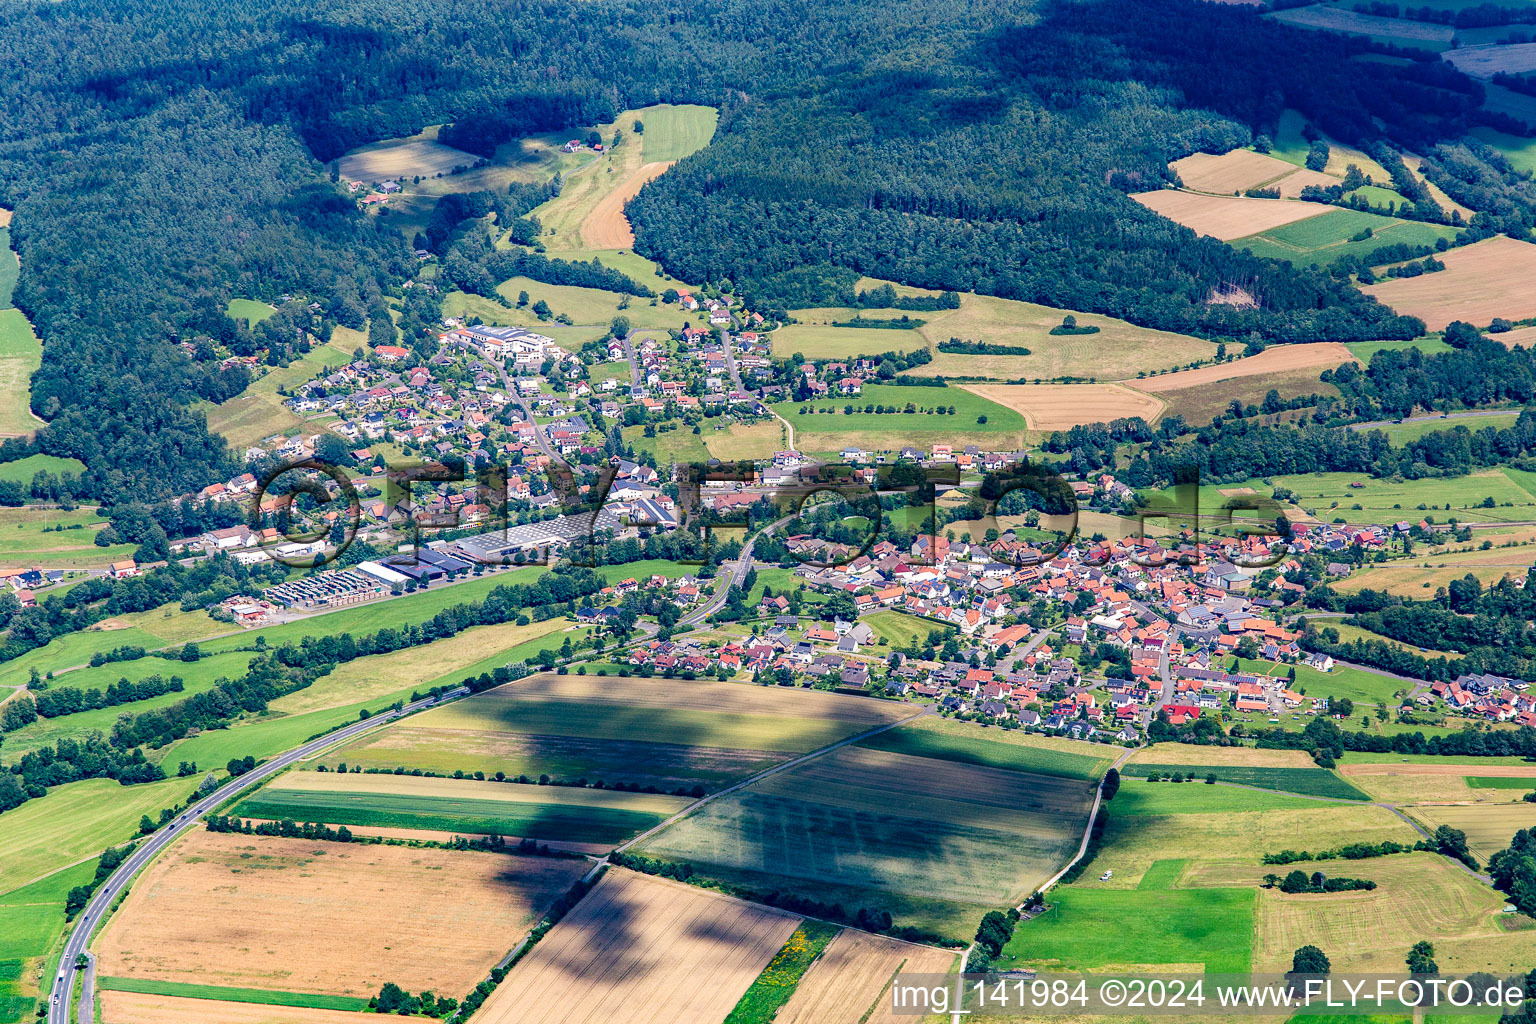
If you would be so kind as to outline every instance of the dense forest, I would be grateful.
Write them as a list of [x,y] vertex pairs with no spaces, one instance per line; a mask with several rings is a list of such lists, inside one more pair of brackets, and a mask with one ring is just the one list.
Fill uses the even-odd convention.
[[[34,442],[8,441],[0,459],[39,450],[85,461],[84,488],[96,497],[152,499],[186,491],[233,470],[235,460],[195,407],[228,396],[241,381],[211,369],[198,337],[228,337],[227,298],[317,297],[328,322],[360,328],[415,268],[409,239],[363,215],[330,180],[327,163],[356,145],[448,121],[448,139],[480,154],[518,133],[592,123],[627,107],[665,101],[712,103],[723,111],[716,142],[649,186],[629,206],[643,250],[686,279],[733,279],[768,301],[865,273],[948,289],[974,289],[1118,315],[1145,324],[1239,337],[1253,330],[1273,340],[1409,336],[1419,328],[1330,277],[1251,257],[1150,214],[1123,194],[1162,183],[1169,158],[1246,143],[1291,106],[1344,142],[1376,135],[1428,150],[1438,132],[1459,135],[1482,89],[1442,62],[1372,63],[1350,60],[1364,44],[1271,23],[1244,9],[1179,0],[1011,3],[1000,0],[837,0],[817,5],[735,0],[461,0],[379,8],[344,0],[263,0],[239,5],[161,0],[73,0],[68,4],[13,4],[0,28],[0,204],[13,207],[22,271],[15,298],[45,341],[44,365],[34,379],[33,409],[49,423]],[[1232,283],[1261,299],[1256,310],[1206,300]],[[552,275],[596,272],[540,263]]]

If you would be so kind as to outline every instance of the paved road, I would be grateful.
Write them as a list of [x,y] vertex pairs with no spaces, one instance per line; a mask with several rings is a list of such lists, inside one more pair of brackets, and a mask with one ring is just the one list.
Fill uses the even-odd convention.
[[752,553],[754,544],[759,537],[769,534],[796,516],[790,515],[769,524],[747,539],[737,560],[731,564],[730,574],[725,586],[721,588],[700,607],[679,620],[679,626],[697,626],[703,624],[707,618],[726,603],[730,589],[741,585],[752,566]]
[[[47,1019],[48,1024],[68,1024],[76,959],[87,951],[92,931],[99,925],[114,902],[127,888],[134,875],[178,837],[197,826],[202,817],[224,802],[305,758],[312,756],[337,743],[381,726],[399,717],[468,693],[462,686],[435,698],[428,698],[406,705],[399,711],[391,710],[354,723],[272,758],[251,772],[229,781],[146,839],[122,865],[108,877],[82,912],[61,956],[59,972],[54,981]],[[84,1024],[91,1021],[90,998],[87,993],[79,1019]],[[93,984],[93,969],[87,968],[88,985]]]
[[638,359],[633,341],[634,331],[629,331],[622,340],[623,347],[630,367],[632,388],[639,388],[644,386]]

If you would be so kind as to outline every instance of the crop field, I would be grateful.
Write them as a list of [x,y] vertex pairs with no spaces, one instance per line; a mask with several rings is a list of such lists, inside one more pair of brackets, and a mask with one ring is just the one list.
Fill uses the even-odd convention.
[[801,918],[678,883],[612,868],[604,878],[508,975],[475,1018],[488,1024],[600,1024],[634,1018],[638,1006],[655,1020],[711,1024],[721,1023],[798,926]]
[[[805,359],[828,359],[843,360],[861,356],[874,356],[889,352],[910,352],[926,347],[926,338],[914,329],[862,327],[840,327],[808,320],[806,311],[798,311],[797,318],[800,322],[783,326],[771,333],[772,349],[774,357],[789,358],[797,353]],[[893,311],[874,311],[864,314],[869,317],[900,316]],[[834,309],[837,319],[851,319],[851,315]]]
[[1478,578],[1486,586],[1506,577],[1523,578],[1531,561],[1525,548],[1505,549],[1497,547],[1487,551],[1441,554],[1369,567],[1332,587],[1343,594],[1366,588],[1381,590],[1399,596],[1423,599],[1432,596],[1435,590],[1469,574]]
[[1080,883],[1055,889],[1050,895],[1051,910],[1018,925],[999,962],[1039,968],[1094,969],[1163,965],[1200,965],[1195,971],[1245,973],[1250,969],[1255,896],[1254,889],[1224,888],[1176,890],[1110,890],[1097,887],[1096,883]]
[[1227,241],[1243,238],[1285,225],[1331,213],[1336,209],[1324,204],[1300,201],[1212,196],[1167,189],[1135,194],[1130,197],[1149,209],[1200,234]]
[[1353,784],[1370,794],[1374,799],[1399,803],[1459,802],[1464,803],[1506,803],[1518,800],[1521,794],[1536,789],[1536,766],[1490,766],[1471,761],[1452,763],[1442,761],[1434,764],[1392,763],[1340,765],[1339,772]]
[[1319,389],[1325,387],[1316,377],[1325,369],[1335,369],[1342,364],[1355,361],[1356,357],[1342,343],[1326,343],[1278,345],[1268,348],[1259,354],[1223,363],[1154,376],[1128,383],[1143,391],[1158,393],[1296,370],[1313,370],[1313,381]]
[[906,920],[905,896],[952,904],[952,921],[1005,898],[1025,894],[1056,871],[1078,844],[1092,796],[1089,783],[862,748],[844,748],[711,803],[642,844],[645,853],[692,863],[706,874],[730,880],[772,878],[768,886],[823,896],[856,889],[864,905],[886,905],[899,920]]
[[[779,402],[771,408],[795,428],[797,448],[804,451],[836,451],[849,444],[869,450],[885,450],[908,444],[922,446],[933,443],[963,443],[968,435],[982,435],[987,447],[1021,447],[1025,441],[1026,422],[1020,414],[961,388],[870,385],[858,396],[820,399],[812,402]],[[869,405],[896,407],[904,411],[883,414],[862,411]],[[932,408],[955,406],[955,415],[934,415]],[[851,415],[843,412],[848,405],[856,409]],[[905,411],[909,404],[915,411]]]
[[670,796],[581,788],[376,774],[289,772],[237,805],[232,813],[254,818],[314,821],[335,825],[419,829],[581,843],[616,843],[651,827],[685,807],[690,799]]
[[1488,79],[1499,73],[1504,73],[1517,75],[1536,70],[1536,43],[1525,43],[1504,45],[1494,44],[1464,45],[1447,53],[1446,59],[1461,71],[1474,77]]
[[[1314,264],[1326,267],[1345,255],[1362,255],[1388,244],[1429,245],[1441,238],[1453,239],[1459,231],[1450,227],[1400,219],[1355,210],[1333,209],[1321,216],[1272,228],[1231,240],[1234,247],[1248,250],[1257,256],[1272,258],[1300,265]],[[1354,237],[1368,228],[1372,236],[1359,239]],[[1437,276],[1424,275],[1419,281]]]
[[1439,257],[1447,269],[1415,278],[1399,278],[1362,288],[1399,313],[1421,317],[1431,329],[1441,329],[1454,319],[1485,326],[1498,316],[1513,320],[1536,316],[1536,294],[1525,285],[1536,271],[1536,245],[1500,235],[1449,251]]
[[1290,162],[1251,150],[1239,149],[1222,154],[1198,153],[1173,162],[1168,166],[1176,172],[1186,188],[1198,192],[1226,195],[1256,187],[1276,187],[1284,198],[1296,198],[1307,184],[1325,187],[1339,183],[1337,179],[1321,173],[1298,168]]
[[[1334,862],[1296,867],[1371,879],[1379,884],[1376,890],[1317,895],[1280,893],[1277,889],[1258,891],[1254,970],[1279,972],[1289,969],[1292,952],[1302,944],[1314,943],[1328,952],[1335,972],[1388,973],[1401,970],[1405,948],[1419,936],[1430,938],[1435,944],[1441,969],[1450,972],[1526,970],[1536,949],[1536,933],[1504,933],[1495,923],[1505,898],[1463,872],[1444,857],[1424,852],[1349,862],[1347,871]],[[1502,960],[1471,960],[1442,955],[1445,939],[1496,938],[1503,947]]]
[[956,965],[956,952],[903,942],[850,928],[839,932],[801,980],[793,995],[774,1018],[774,1024],[901,1024],[911,1018],[892,1013],[888,993],[892,977],[898,972],[909,974],[946,974]]
[[97,940],[100,973],[114,977],[367,997],[391,980],[413,991],[465,992],[482,978],[553,899],[586,869],[579,861],[386,846],[363,846],[193,831],[163,854],[134,886],[132,894]]
[[[1155,861],[1191,857],[1220,864],[1223,872],[1231,864],[1259,864],[1264,853],[1290,849],[1328,849],[1354,842],[1396,841],[1412,845],[1421,837],[1418,832],[1386,808],[1369,805],[1347,805],[1308,800],[1306,807],[1275,807],[1265,810],[1207,810],[1228,806],[1231,787],[1166,783],[1148,784],[1127,782],[1127,786],[1165,787],[1155,799],[1165,804],[1183,800],[1185,812],[1119,815],[1112,800],[1102,849],[1093,866],[1115,871],[1112,881],[1093,884],[1095,888],[1133,888]],[[1266,794],[1254,793],[1255,800],[1265,799]]]
[[22,728],[7,734],[0,750],[0,764],[15,764],[27,753],[65,738],[81,738],[94,730],[108,735],[121,713],[135,714],[168,705],[213,688],[219,677],[232,678],[244,674],[252,656],[248,653],[231,653],[208,657],[192,664],[149,657],[130,662],[112,663],[94,668],[88,667],[59,677],[54,689],[102,689],[124,678],[137,682],[151,675],[181,676],[185,689],[144,700],[51,718],[41,718]]
[[1186,775],[1192,767],[1202,781],[1207,774],[1214,774],[1219,781],[1281,792],[1362,801],[1366,795],[1329,770],[1316,767],[1271,767],[1216,764],[1172,764],[1136,758],[1122,767],[1122,774],[1128,777],[1145,777],[1154,771],[1166,776],[1171,771],[1179,770]]
[[1151,423],[1156,421],[1164,406],[1162,400],[1120,384],[1040,384],[1036,385],[966,385],[965,389],[997,403],[1022,415],[1029,429],[1042,431],[1065,430],[1075,425],[1109,421],[1120,418],[1139,417]]
[[1459,829],[1466,833],[1469,850],[1484,864],[1495,853],[1507,847],[1515,832],[1536,826],[1536,804],[1518,803],[1471,805],[1423,805],[1406,808],[1407,813],[1431,829],[1443,824]]
[[[107,523],[95,508],[80,508],[70,511],[21,506],[0,508],[0,566],[10,567],[35,566],[64,569],[101,567],[132,555],[136,545],[125,544],[97,547],[93,542],[95,536]],[[81,528],[47,532],[45,528],[57,525]]]
[[667,790],[701,784],[711,788],[750,775],[793,753],[806,752],[911,713],[910,708],[848,696],[734,684],[635,678],[537,675],[416,716],[355,742],[337,755],[350,764],[388,768],[403,765],[438,771],[503,771],[507,774],[631,782]]
[[104,990],[99,992],[103,1024],[370,1024],[377,1016],[352,1011],[280,1006],[265,1004]]
[[105,848],[134,838],[141,815],[157,816],[161,809],[182,801],[202,781],[200,776],[125,787],[110,779],[87,779],[54,788],[45,796],[0,814],[0,892],[9,892],[82,859],[99,854]]
[[1098,779],[1112,762],[1112,754],[1101,746],[1065,739],[983,727],[947,719],[928,716],[862,741],[858,746],[902,754],[1055,777],[1088,780]]
[[1321,6],[1311,6],[1276,12],[1269,16],[1296,26],[1362,35],[1397,46],[1439,52],[1450,48],[1454,32],[1451,26],[1363,14],[1350,10]]
[[[276,712],[295,714],[379,697],[415,686],[424,689],[448,677],[455,682],[461,677],[479,673],[467,671],[487,658],[499,665],[519,660],[515,651],[527,644],[531,652],[543,647],[559,649],[563,631],[572,628],[562,617],[520,626],[514,622],[472,628],[446,639],[385,654],[361,658],[340,665],[305,688],[275,700],[269,706]],[[584,630],[570,632],[573,643],[585,634]]]

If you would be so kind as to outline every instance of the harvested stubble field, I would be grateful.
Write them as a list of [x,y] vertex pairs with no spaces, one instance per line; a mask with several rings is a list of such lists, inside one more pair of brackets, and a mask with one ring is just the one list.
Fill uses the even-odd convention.
[[1213,196],[1167,189],[1133,194],[1131,198],[1157,213],[1202,234],[1225,242],[1330,212],[1336,208],[1323,204],[1300,201]]
[[1140,749],[1131,756],[1130,763],[1154,763],[1166,765],[1221,766],[1287,769],[1316,769],[1316,764],[1305,751],[1297,750],[1267,749],[1241,746],[1220,747],[1177,743],[1154,744]]
[[645,853],[694,863],[706,873],[731,878],[733,872],[777,876],[780,886],[817,895],[822,884],[864,889],[870,902],[900,905],[900,895],[986,907],[1005,897],[1024,894],[1052,874],[1077,846],[1091,801],[1091,785],[1080,780],[1048,777],[849,746],[712,803],[644,843]]
[[[1400,803],[1507,803],[1519,800],[1523,792],[1536,789],[1536,766],[1490,765],[1464,762],[1437,764],[1345,764],[1338,769],[1343,776],[1377,800]],[[1468,784],[1468,777],[1494,778],[1516,783],[1526,781],[1524,789],[1493,787],[1475,787]]]
[[555,841],[564,840],[581,843],[616,843],[656,824],[685,807],[690,800],[672,796],[569,787],[393,775],[289,772],[236,806],[233,813],[249,817],[323,822],[334,825],[418,828]]
[[1356,361],[1355,357],[1342,343],[1320,343],[1279,345],[1268,348],[1259,354],[1223,363],[1126,382],[1141,390],[1159,394],[1193,387],[1294,370],[1315,369],[1319,375],[1323,369],[1334,369],[1343,364]]
[[1536,70],[1536,43],[1496,44],[1465,45],[1449,51],[1445,59],[1466,74],[1480,78],[1490,78],[1499,73],[1517,75]]
[[594,206],[590,214],[581,225],[580,234],[582,241],[591,248],[627,249],[633,246],[635,238],[633,230],[624,212],[624,205],[636,195],[645,184],[662,174],[671,166],[671,162],[653,162],[641,166]]
[[1403,808],[1406,812],[1432,830],[1443,823],[1466,832],[1468,849],[1484,864],[1494,853],[1507,848],[1515,832],[1524,829],[1536,827],[1536,804],[1518,802],[1514,803],[1471,805],[1422,805]]
[[900,1024],[912,1018],[893,1014],[888,993],[894,974],[946,974],[955,966],[956,952],[894,940],[853,929],[840,931],[801,980],[793,995],[774,1018],[774,1024]]
[[388,768],[401,765],[439,771],[501,771],[505,773],[632,782],[668,790],[701,784],[712,788],[752,774],[778,761],[910,714],[911,708],[840,695],[736,684],[614,677],[537,675],[403,721],[340,751],[338,757],[350,764]]
[[[1336,861],[1264,869],[1282,873],[1294,869],[1365,878],[1378,882],[1376,890],[1322,894],[1288,894],[1266,889],[1259,890],[1256,917],[1254,970],[1287,971],[1294,949],[1311,942],[1328,951],[1335,971],[1386,973],[1401,970],[1403,953],[1413,937],[1429,936],[1436,945],[1437,959],[1447,974],[1484,970],[1501,972],[1528,969],[1536,950],[1536,932],[1505,933],[1496,925],[1505,897],[1465,873],[1444,857],[1425,852],[1350,862],[1346,870]],[[1446,940],[1496,940],[1460,947],[1452,954]]]
[[101,991],[102,1024],[370,1024],[378,1019],[375,1015],[346,1011],[281,1006],[112,991]]
[[1431,330],[1443,329],[1452,320],[1463,320],[1483,327],[1497,317],[1515,320],[1536,316],[1536,290],[1528,286],[1536,272],[1536,245],[1500,235],[1446,252],[1438,258],[1447,265],[1445,270],[1415,278],[1400,278],[1361,288],[1402,315],[1420,316]]
[[940,717],[928,716],[862,741],[861,746],[898,753],[1050,776],[1087,780],[1099,778],[1112,762],[1113,755],[1101,746],[1067,739],[978,726]]
[[1222,154],[1198,153],[1173,162],[1170,166],[1179,176],[1185,187],[1193,191],[1225,195],[1257,187],[1278,187],[1283,198],[1298,198],[1304,186],[1313,185],[1324,187],[1337,184],[1339,180],[1323,173],[1298,168],[1289,162],[1250,150],[1238,149]]
[[587,868],[581,861],[385,846],[361,846],[197,831],[178,842],[150,868],[96,944],[101,973],[105,976],[368,997],[390,980],[414,991],[463,992],[474,986],[520,937],[531,922]]
[[1079,424],[1106,422],[1119,418],[1139,417],[1150,423],[1156,420],[1164,407],[1161,400],[1120,384],[1042,384],[1038,385],[965,385],[965,389],[1021,414],[1030,429],[1043,431],[1064,430]]
[[486,1024],[604,1024],[615,1021],[686,1022],[690,1024],[719,1024],[793,933],[801,918],[671,881],[611,868],[601,882],[513,969],[475,1017]]

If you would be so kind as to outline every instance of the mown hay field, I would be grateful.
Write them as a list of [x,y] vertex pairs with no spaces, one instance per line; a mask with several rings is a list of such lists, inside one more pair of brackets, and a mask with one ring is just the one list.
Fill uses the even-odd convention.
[[246,817],[324,822],[333,825],[421,829],[581,843],[616,843],[651,827],[685,807],[691,800],[682,797],[584,788],[386,774],[289,772],[236,805],[232,813]]
[[[1474,762],[1448,763],[1434,764],[1344,764],[1338,769],[1351,783],[1370,794],[1374,799],[1397,803],[1507,803],[1520,800],[1522,794],[1536,789],[1536,766],[1484,765]],[[1473,785],[1469,779],[1486,780],[1492,784]]]
[[1024,895],[1055,872],[1078,846],[1092,797],[1091,783],[849,746],[711,803],[642,843],[646,854],[691,863],[707,876],[755,880],[760,887],[790,890],[854,905],[888,908],[899,921],[908,919],[905,897],[951,905],[951,922],[1010,898]]
[[[794,427],[797,449],[813,452],[835,452],[850,444],[870,451],[893,450],[906,445],[924,446],[935,443],[978,443],[990,450],[1022,447],[1028,435],[1023,415],[959,387],[868,385],[857,396],[831,397],[804,402],[781,401],[770,408]],[[864,410],[882,406],[898,411],[882,413]]]
[[1254,188],[1267,187],[1279,189],[1282,198],[1298,198],[1303,188],[1312,185],[1323,187],[1338,184],[1338,179],[1323,173],[1298,168],[1293,164],[1268,154],[1262,154],[1252,150],[1238,149],[1222,154],[1198,153],[1170,163],[1170,168],[1176,172],[1186,188],[1198,192],[1227,195]]
[[536,675],[394,724],[337,752],[338,759],[368,767],[392,768],[401,765],[439,771],[503,771],[507,774],[633,783],[668,790],[698,786],[712,788],[754,773],[776,762],[911,714],[910,708],[830,693],[780,690],[739,684],[614,677]]
[[1296,26],[1365,35],[1382,42],[1407,48],[1439,52],[1451,48],[1454,32],[1451,26],[1364,14],[1352,10],[1325,6],[1310,6],[1275,12],[1269,16]]
[[1265,749],[1242,746],[1222,747],[1175,743],[1160,743],[1147,746],[1134,752],[1129,763],[1156,763],[1165,765],[1218,766],[1287,769],[1314,769],[1317,765],[1305,751],[1297,750]]
[[1536,290],[1528,286],[1536,272],[1536,245],[1501,235],[1449,251],[1437,257],[1447,265],[1445,270],[1415,278],[1388,280],[1361,289],[1399,313],[1422,318],[1431,330],[1443,329],[1452,320],[1462,320],[1484,327],[1497,317],[1515,320],[1536,316]]
[[[1335,861],[1265,869],[1282,873],[1293,869],[1369,879],[1378,883],[1376,890],[1322,894],[1282,894],[1278,889],[1258,891],[1255,971],[1288,971],[1294,949],[1311,942],[1327,951],[1335,970],[1359,973],[1391,973],[1401,970],[1406,947],[1422,936],[1435,943],[1438,963],[1448,973],[1526,970],[1536,954],[1536,931],[1505,933],[1497,925],[1504,897],[1457,868],[1454,863],[1437,854],[1415,853],[1344,863]],[[1444,945],[1445,940],[1472,938],[1502,939],[1503,957],[1466,957]],[[1479,949],[1491,953],[1495,946],[1484,942]]]
[[[889,352],[910,352],[927,347],[927,338],[913,329],[874,327],[841,327],[806,319],[807,311],[797,311],[797,323],[781,326],[770,334],[774,357],[789,358],[798,353],[806,359],[848,360],[860,356],[875,356]],[[866,318],[900,316],[891,312],[878,310],[864,313]],[[851,320],[855,314],[834,310],[831,314],[841,321]]]
[[1302,266],[1313,264],[1327,266],[1346,256],[1365,256],[1386,245],[1396,243],[1412,246],[1432,245],[1441,239],[1452,240],[1458,233],[1457,229],[1442,225],[1406,220],[1355,210],[1334,208],[1324,215],[1267,229],[1250,235],[1231,240],[1234,247],[1248,250],[1255,255],[1289,262]]
[[[94,544],[95,535],[108,524],[96,508],[80,508],[70,511],[22,506],[0,508],[0,567],[41,567],[65,569],[86,568],[103,568],[111,562],[131,557],[136,546],[131,544],[115,544],[100,548]],[[53,526],[72,527],[61,531],[44,531]]]
[[364,846],[195,831],[174,845],[144,875],[96,943],[100,971],[104,976],[367,997],[390,980],[412,991],[463,992],[474,986],[520,937],[536,917],[587,868],[581,861],[388,846]]
[[693,1024],[720,1024],[791,935],[801,918],[679,883],[611,868],[606,876],[508,975],[475,1017],[486,1024],[597,1024],[644,1018]]
[[[0,308],[0,436],[16,436],[31,433],[41,422],[30,411],[30,377],[41,366],[42,346],[25,314],[15,308]],[[0,259],[13,258],[9,249],[0,249]]]
[[901,1024],[912,1018],[894,1013],[889,995],[894,974],[946,974],[957,962],[956,952],[903,942],[849,928],[838,933],[798,984],[790,999],[774,1018],[774,1024]]
[[1235,240],[1281,226],[1332,212],[1336,208],[1323,204],[1299,201],[1213,196],[1167,189],[1133,194],[1131,198],[1157,213],[1202,234],[1224,241]]
[[1484,44],[1464,45],[1448,52],[1446,59],[1459,70],[1474,77],[1488,79],[1500,73],[1517,75],[1536,70],[1536,43],[1500,44]]
[[1109,421],[1121,418],[1139,417],[1153,423],[1161,412],[1164,404],[1161,400],[1120,384],[1041,384],[1037,385],[966,385],[965,389],[1022,414],[1029,429],[1043,431],[1066,430],[1075,425]]

